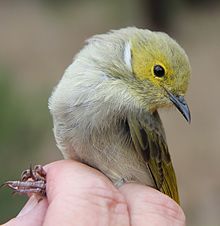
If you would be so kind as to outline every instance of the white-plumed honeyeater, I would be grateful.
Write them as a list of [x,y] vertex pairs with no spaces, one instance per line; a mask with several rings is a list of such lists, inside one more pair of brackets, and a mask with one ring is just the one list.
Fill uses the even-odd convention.
[[66,70],[63,77],[54,91],[49,102],[49,107],[53,117],[55,137],[59,148],[66,159],[75,159],[100,170],[116,185],[122,182],[135,182],[152,186],[179,202],[176,178],[167,145],[164,130],[157,109],[175,105],[185,118],[190,122],[190,114],[189,109],[184,99],[184,95],[187,89],[190,73],[190,67],[188,58],[184,50],[171,38],[165,33],[139,29],[133,27],[112,31],[106,34],[96,35],[87,41],[86,45],[75,57],[73,62]]

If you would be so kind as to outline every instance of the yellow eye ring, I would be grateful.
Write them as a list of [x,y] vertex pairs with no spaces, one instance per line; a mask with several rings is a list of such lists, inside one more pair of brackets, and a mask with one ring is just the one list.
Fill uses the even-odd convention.
[[160,64],[155,64],[152,68],[152,74],[156,77],[161,78],[165,76],[166,72],[165,67]]

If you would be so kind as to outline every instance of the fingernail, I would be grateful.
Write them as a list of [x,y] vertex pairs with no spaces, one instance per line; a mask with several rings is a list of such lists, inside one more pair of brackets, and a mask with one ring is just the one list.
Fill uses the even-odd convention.
[[17,216],[18,217],[20,217],[26,214],[32,210],[38,203],[38,201],[36,197],[35,196],[31,196],[28,201]]

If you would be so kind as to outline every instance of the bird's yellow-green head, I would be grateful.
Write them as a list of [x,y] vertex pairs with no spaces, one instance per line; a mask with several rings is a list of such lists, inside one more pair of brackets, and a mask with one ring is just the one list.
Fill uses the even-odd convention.
[[[88,41],[89,43],[81,53],[77,60],[83,63],[83,71],[87,70],[89,73],[93,72],[93,75],[100,74],[102,86],[104,84],[102,79],[104,78],[103,74],[112,79],[105,79],[107,85],[106,87],[105,100],[110,99],[110,96],[114,96],[113,101],[117,98],[117,103],[114,107],[125,105],[132,109],[132,106],[152,112],[159,108],[171,106],[174,104],[187,120],[190,121],[190,114],[189,109],[184,99],[185,94],[188,86],[189,78],[191,73],[189,61],[185,52],[178,43],[165,33],[161,32],[155,32],[145,29],[140,29],[133,27],[130,27],[113,31],[102,35],[97,35]],[[131,97],[130,100],[127,96]]]
[[190,121],[190,112],[184,98],[188,85],[189,78],[191,73],[189,61],[185,51],[171,38],[166,33],[158,32],[143,31],[132,36],[129,40],[129,47],[130,55],[130,60],[127,52],[125,56],[125,60],[130,66],[132,73],[135,78],[130,85],[133,89],[134,93],[139,97],[140,102],[144,105],[146,104],[148,109],[153,111],[158,108],[163,107],[170,106],[174,104],[187,120]]

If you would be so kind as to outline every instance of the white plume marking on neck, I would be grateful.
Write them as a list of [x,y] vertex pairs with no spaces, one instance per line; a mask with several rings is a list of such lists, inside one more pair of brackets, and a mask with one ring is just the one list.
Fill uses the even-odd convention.
[[125,45],[124,54],[124,60],[130,71],[131,69],[132,71],[131,62],[131,46],[129,42],[128,41]]

